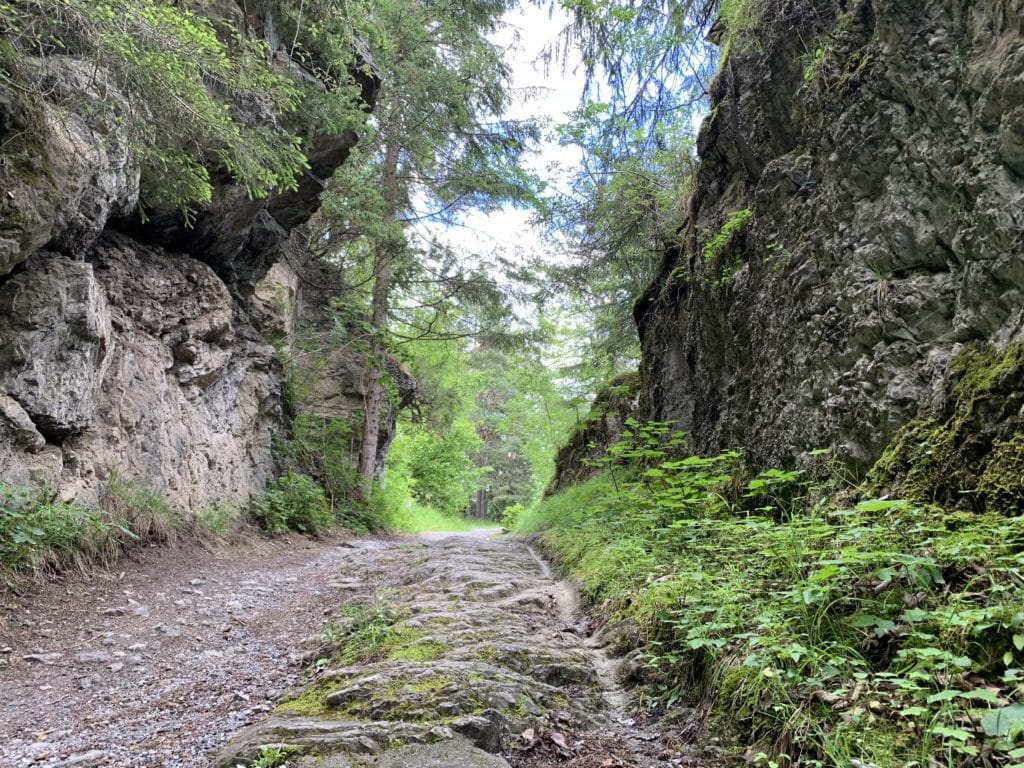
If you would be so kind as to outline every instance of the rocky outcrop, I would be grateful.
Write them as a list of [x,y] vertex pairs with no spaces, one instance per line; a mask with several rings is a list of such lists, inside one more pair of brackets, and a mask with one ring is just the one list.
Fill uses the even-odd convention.
[[[294,362],[292,385],[295,409],[308,417],[306,424],[318,423],[317,429],[336,435],[347,434],[350,441],[361,433],[369,382],[368,343],[358,327],[338,328],[330,300],[336,293],[330,272],[310,256],[301,236],[289,238],[284,259],[276,264],[257,285],[250,306],[263,332],[278,340],[286,356]],[[389,355],[385,360],[385,371],[394,387],[395,399],[387,398],[382,408],[376,459],[376,477],[383,478],[385,460],[396,433],[398,411],[411,405],[416,396],[417,384],[410,372],[398,358]],[[324,474],[327,467],[303,467],[317,477]],[[356,441],[345,447],[354,456]]]
[[[573,627],[577,598],[567,585],[553,582],[546,566],[522,542],[467,536],[401,543],[363,542],[349,548],[334,586],[345,607],[331,622],[332,632],[305,659],[310,668],[303,688],[285,693],[271,717],[242,730],[211,757],[213,768],[229,768],[255,757],[261,744],[294,744],[298,766],[508,766],[504,759],[487,759],[479,752],[512,754],[536,748],[535,737],[551,730],[571,732],[600,724],[620,713],[608,710],[613,665]],[[372,609],[378,641],[361,641],[367,611]],[[407,762],[395,758],[408,754]]]
[[870,467],[902,425],[915,416],[921,403],[941,407],[947,363],[965,346],[990,341],[1001,347],[1024,334],[1024,250],[1020,238],[1024,222],[1024,4],[1016,0],[801,0],[760,5],[768,9],[754,33],[761,46],[734,46],[710,89],[714,105],[698,136],[699,163],[682,246],[668,252],[657,280],[635,308],[643,346],[643,412],[651,419],[676,421],[701,453],[744,446],[756,464],[790,464],[805,450],[833,446],[858,473]]
[[[129,154],[125,134],[109,117],[110,112],[90,109],[90,103],[98,100],[102,80],[93,64],[60,55],[30,63],[41,90],[49,96],[43,100],[32,99],[14,87],[0,86],[0,184],[4,190],[0,198],[0,276],[8,273],[43,246],[74,256],[81,256],[95,241],[112,215],[127,214],[135,208],[139,193],[139,171]],[[117,103],[124,99],[106,89],[102,97]],[[75,112],[66,106],[72,98],[85,108]]]
[[556,456],[554,473],[545,491],[545,496],[550,496],[571,486],[584,481],[598,472],[600,465],[597,461],[606,456],[609,448],[618,441],[626,427],[627,420],[639,418],[638,403],[640,392],[640,380],[637,373],[633,372],[615,377],[597,393],[586,418],[578,423],[565,445],[560,448]]
[[105,235],[90,252],[88,263],[53,254],[39,254],[0,287],[0,392],[0,431],[8,432],[0,458],[0,475],[7,483],[45,485],[67,497],[91,502],[115,468],[126,476],[143,479],[160,490],[180,509],[198,509],[219,499],[245,501],[272,473],[271,434],[283,431],[280,401],[282,374],[272,349],[247,321],[216,274],[200,262],[141,246],[124,237]]
[[[0,484],[44,486],[68,499],[95,502],[112,471],[153,487],[181,510],[197,510],[216,500],[243,502],[262,489],[277,468],[271,449],[273,435],[288,433],[283,372],[266,338],[281,339],[293,332],[302,312],[297,281],[270,310],[271,298],[252,296],[256,283],[284,256],[289,234],[315,214],[324,182],[346,158],[356,134],[304,136],[309,169],[293,188],[255,199],[221,170],[211,169],[214,197],[187,222],[180,211],[148,210],[148,218],[137,214],[141,174],[124,127],[133,110],[99,64],[69,55],[35,58],[28,53],[19,58],[19,81],[32,87],[0,82],[0,382]],[[304,88],[324,90],[330,87],[285,54],[276,35],[271,3],[219,1],[192,5],[222,28],[266,42],[274,70],[292,75]],[[287,118],[256,102],[232,105],[250,126],[281,128]],[[353,71],[366,107],[372,106],[379,83],[364,58]],[[281,318],[276,329],[264,321]]]
[[[117,228],[145,242],[156,244],[166,249],[185,253],[211,266],[235,294],[247,300],[254,292],[257,284],[278,260],[292,230],[307,222],[320,206],[320,194],[333,173],[345,160],[358,138],[354,131],[320,134],[312,125],[302,145],[309,166],[295,181],[295,188],[279,190],[268,196],[257,198],[222,172],[214,175],[215,186],[211,202],[186,218],[180,210],[151,210],[144,221],[136,216],[124,216],[113,222]],[[273,3],[262,0],[247,3],[225,0],[201,11],[231,25],[242,35],[262,39],[274,54],[274,67],[290,75],[306,88],[326,92],[330,86],[316,77],[304,64],[289,58],[275,28]],[[359,90],[358,101],[368,109],[373,109],[380,83],[367,52],[354,50],[350,73]],[[267,115],[258,104],[242,106],[253,124],[277,124],[285,119],[279,115]]]

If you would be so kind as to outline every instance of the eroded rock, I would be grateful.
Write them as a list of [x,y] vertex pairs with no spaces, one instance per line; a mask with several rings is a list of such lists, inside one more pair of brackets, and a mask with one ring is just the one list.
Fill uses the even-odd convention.
[[[450,765],[505,765],[504,761],[485,761],[481,753],[499,753],[526,730],[585,729],[604,721],[607,702],[584,637],[560,631],[564,619],[554,599],[541,604],[515,601],[515,594],[553,589],[549,578],[528,548],[521,543],[463,536],[447,540],[345,550],[366,584],[377,584],[377,595],[352,596],[350,589],[338,589],[349,608],[331,627],[332,643],[318,649],[317,671],[306,686],[286,694],[272,718],[241,733],[216,758],[215,765],[227,765],[250,754],[254,744],[284,742],[318,755],[329,755],[341,765],[361,765],[369,738],[377,765],[406,765],[406,760],[423,759],[428,766],[448,755],[484,760]],[[362,599],[392,617],[389,628],[376,627],[380,644],[367,649],[350,602]],[[440,742],[435,748],[395,749],[420,742]],[[496,600],[494,585],[503,585],[505,598]]]

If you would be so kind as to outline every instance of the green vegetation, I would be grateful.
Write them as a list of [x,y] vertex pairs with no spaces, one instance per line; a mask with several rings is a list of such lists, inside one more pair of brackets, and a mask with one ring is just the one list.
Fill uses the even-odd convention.
[[0,486],[0,576],[8,587],[17,586],[18,582],[37,573],[83,566],[103,558],[113,549],[117,549],[122,541],[134,537],[129,529],[106,521],[98,511],[81,505],[51,500],[45,490],[36,491]]
[[737,253],[734,258],[726,262],[722,258],[736,237],[745,230],[750,223],[754,215],[751,209],[743,209],[729,213],[724,224],[715,235],[705,242],[703,248],[704,270],[707,275],[718,271],[718,275],[712,282],[719,287],[728,286],[736,272],[742,264],[742,254]]
[[[263,43],[243,38],[230,20],[205,18],[166,0],[119,0],[97,3],[74,0],[34,0],[28,3],[0,3],[0,25],[5,35],[0,51],[0,80],[23,94],[57,103],[62,110],[74,100],[79,110],[85,100],[90,119],[108,131],[123,130],[142,169],[143,204],[187,208],[209,201],[212,192],[211,169],[224,169],[254,196],[265,195],[272,188],[293,188],[296,175],[307,166],[298,135],[275,127],[247,125],[240,104],[258,99],[282,115],[293,111],[301,94],[295,81],[271,72]],[[59,83],[69,75],[47,66],[61,54],[84,60],[92,86],[86,92]],[[204,80],[218,85],[208,90]]]
[[138,480],[130,479],[115,467],[102,488],[98,502],[93,506],[60,500],[47,488],[19,488],[0,483],[0,585],[15,590],[38,576],[111,564],[128,549],[141,543],[164,542],[187,533],[209,540],[218,540],[226,536],[238,522],[240,513],[236,506],[223,501],[212,503],[188,521],[154,488]]
[[291,530],[312,535],[318,534],[336,522],[323,490],[313,479],[306,475],[289,472],[268,483],[264,496],[253,504],[253,513],[264,529],[271,535]]
[[566,573],[581,580],[584,599],[604,618],[627,629],[628,645],[646,648],[646,691],[664,706],[682,700],[709,707],[711,728],[732,733],[737,745],[761,753],[754,764],[817,766],[963,765],[983,754],[999,765],[1021,759],[1017,734],[1024,732],[1019,690],[1024,662],[1024,586],[1019,574],[1024,561],[1024,518],[949,512],[904,501],[868,499],[850,507],[826,503],[830,490],[819,472],[771,470],[749,477],[737,452],[708,457],[679,455],[681,437],[660,424],[634,425],[632,431],[607,454],[599,475],[542,502],[520,519],[519,532],[544,530],[543,545]]
[[173,508],[161,492],[141,480],[125,477],[117,466],[111,472],[102,490],[99,505],[114,520],[128,528],[141,539],[149,541],[165,541],[174,538],[184,526],[184,521],[179,511]]
[[402,533],[447,532],[460,532],[495,527],[494,521],[469,518],[459,515],[446,515],[432,508],[418,504],[405,497],[392,510],[389,516],[393,529]]
[[968,347],[949,365],[948,397],[945,407],[937,413],[924,407],[919,415],[902,428],[870,473],[867,484],[876,492],[894,490],[904,497],[923,504],[936,504],[948,509],[960,508],[997,514],[1024,507],[1024,433],[1024,424],[1017,413],[1015,405],[1024,375],[1024,343],[1018,342],[1001,351],[992,346]]
[[275,745],[260,745],[256,759],[251,764],[251,768],[281,768],[288,765],[289,759],[300,754],[304,751],[300,747],[284,744],[279,744]]
[[416,635],[410,630],[394,626],[403,616],[385,595],[378,595],[372,601],[344,603],[323,632],[324,639],[334,648],[330,661],[343,665],[364,664],[385,658],[400,644],[411,641]]

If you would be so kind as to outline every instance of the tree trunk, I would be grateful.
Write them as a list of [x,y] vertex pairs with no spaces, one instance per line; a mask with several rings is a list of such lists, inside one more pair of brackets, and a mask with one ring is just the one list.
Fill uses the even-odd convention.
[[[358,473],[363,481],[362,495],[364,499],[369,499],[375,481],[376,459],[380,433],[380,421],[383,409],[384,391],[382,380],[385,366],[389,300],[393,275],[393,261],[395,257],[388,245],[383,245],[375,255],[371,316],[372,339],[365,375],[365,415],[358,467]],[[390,219],[396,218],[401,202],[398,175],[400,148],[396,142],[392,141],[386,144],[382,175],[382,186],[386,208],[385,215]]]

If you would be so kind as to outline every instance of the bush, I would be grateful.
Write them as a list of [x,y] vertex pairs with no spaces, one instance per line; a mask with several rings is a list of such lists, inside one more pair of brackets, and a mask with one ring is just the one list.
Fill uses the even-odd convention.
[[267,533],[274,535],[291,530],[314,535],[331,526],[334,521],[326,496],[322,488],[308,475],[290,472],[268,483],[264,497],[253,505],[254,515]]
[[500,522],[503,527],[509,530],[513,530],[516,526],[520,518],[525,510],[523,505],[519,504],[512,504],[504,508],[502,513]]
[[140,539],[148,541],[172,541],[184,523],[180,513],[174,509],[161,492],[141,480],[124,477],[118,467],[113,467],[100,495],[99,505],[106,514],[107,519],[129,529]]
[[[604,619],[620,626],[620,650],[643,646],[643,674],[650,694],[667,706],[681,700],[706,707],[710,727],[762,756],[753,765],[831,766],[870,765],[1008,765],[1024,755],[1016,738],[1024,731],[1024,704],[1019,699],[1024,666],[1024,518],[954,512],[892,499],[868,499],[854,505],[811,501],[823,497],[798,471],[768,470],[750,478],[734,453],[677,459],[660,446],[662,427],[638,424],[611,452],[601,474],[546,499],[520,517],[518,532],[546,529],[541,542],[565,573],[579,580],[581,597]],[[985,763],[970,760],[981,753],[994,756]]]
[[210,503],[196,513],[194,521],[194,527],[197,534],[200,538],[216,542],[229,539],[239,526],[241,517],[239,508],[236,504],[226,500],[221,499]]

